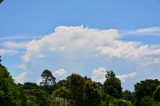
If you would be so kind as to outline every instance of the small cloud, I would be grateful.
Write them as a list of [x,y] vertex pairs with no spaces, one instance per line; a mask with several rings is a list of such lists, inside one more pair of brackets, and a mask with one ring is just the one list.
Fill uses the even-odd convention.
[[116,75],[117,79],[118,78],[123,82],[124,82],[128,79],[133,78],[135,77],[137,73],[135,72],[133,72],[128,74]]
[[16,50],[8,49],[0,49],[0,55],[10,55],[11,56],[17,53],[17,51]]
[[104,82],[106,78],[105,77],[106,73],[106,69],[102,67],[100,67],[98,68],[93,70],[91,74],[91,78],[94,82],[95,81],[103,83]]
[[26,76],[30,73],[26,72],[23,72],[21,73],[15,77],[14,78],[16,83],[24,83],[26,78],[28,77]]
[[3,42],[5,43],[1,43],[0,45],[5,48],[12,49],[25,49],[27,46],[27,42]]
[[133,30],[125,32],[125,35],[132,35],[130,34],[139,35],[158,35],[159,37],[160,33],[160,27],[150,27],[148,28],[142,28],[135,30]]
[[59,69],[55,71],[52,72],[53,76],[57,78],[56,79],[60,80],[66,76],[67,75],[67,71],[61,68],[62,69]]
[[[105,77],[106,73],[106,69],[102,67],[100,67],[98,68],[93,70],[91,74],[91,78],[94,82],[95,81],[99,82],[104,83],[104,81],[107,79]],[[118,78],[123,82],[124,82],[128,79],[133,78],[135,77],[137,73],[135,72],[133,72],[128,74],[116,75],[117,79]]]
[[13,35],[11,36],[2,36],[1,35],[0,40],[27,40],[40,38],[40,36],[34,36],[20,35]]

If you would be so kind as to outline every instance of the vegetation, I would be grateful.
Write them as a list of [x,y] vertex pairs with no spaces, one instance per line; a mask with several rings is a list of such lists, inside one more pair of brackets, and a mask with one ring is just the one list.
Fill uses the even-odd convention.
[[155,80],[151,79],[147,79],[138,83],[134,85],[135,88],[133,92],[126,90],[127,91],[122,91],[121,82],[115,75],[116,74],[112,71],[106,71],[106,79],[103,85],[99,82],[92,81],[91,79],[77,74],[72,74],[69,76],[64,80],[60,80],[60,81],[56,83],[56,78],[52,75],[51,71],[46,69],[42,72],[41,76],[43,81],[38,84],[31,82],[26,82],[23,84],[16,84],[6,68],[1,64],[1,57],[0,59],[0,106],[160,106],[160,81],[156,79]]
[[4,2],[2,1],[4,0],[0,0],[0,3]]

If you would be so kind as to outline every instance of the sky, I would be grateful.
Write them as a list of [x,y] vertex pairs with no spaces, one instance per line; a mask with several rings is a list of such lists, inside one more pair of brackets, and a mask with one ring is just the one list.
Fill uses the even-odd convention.
[[2,57],[2,62],[6,67],[15,80],[16,83],[22,83],[29,81],[39,83],[41,79],[40,75],[44,69],[48,69],[52,71],[52,74],[56,77],[57,81],[65,78],[72,73],[75,73],[92,78],[92,80],[103,83],[105,79],[106,70],[107,71],[113,70],[118,78],[121,80],[123,89],[134,90],[134,84],[142,80],[149,79],[160,79],[160,29],[160,0],[44,0],[4,0],[4,2],[0,4],[0,54]]

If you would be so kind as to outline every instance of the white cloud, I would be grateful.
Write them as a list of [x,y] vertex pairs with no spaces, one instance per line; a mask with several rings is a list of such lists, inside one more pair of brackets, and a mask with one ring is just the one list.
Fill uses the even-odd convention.
[[25,49],[27,45],[27,42],[3,42],[5,43],[1,43],[0,45],[6,48],[15,49]]
[[104,82],[106,78],[105,77],[106,73],[106,69],[102,67],[100,67],[98,68],[93,70],[91,74],[91,78],[94,82],[95,81],[103,83]]
[[125,32],[125,35],[131,34],[138,35],[160,35],[160,27],[151,27],[147,28],[142,28],[135,30],[133,30]]
[[118,78],[123,82],[124,82],[128,79],[133,78],[135,77],[137,73],[135,72],[133,72],[128,74],[116,75],[117,79]]
[[57,78],[56,79],[60,80],[66,76],[67,75],[67,71],[61,68],[62,69],[59,69],[55,71],[52,72],[53,76]]
[[23,72],[21,73],[15,77],[14,78],[16,83],[21,83],[25,82],[26,77],[27,79],[28,72]]
[[[88,59],[87,56],[89,56],[93,55],[93,59],[95,55],[95,57],[101,59],[105,57],[104,62],[106,58],[108,61],[112,59],[116,59],[127,62],[130,62],[126,64],[126,69],[129,63],[137,64],[139,65],[135,66],[137,70],[144,69],[140,66],[146,66],[143,64],[146,64],[149,68],[150,64],[159,64],[160,62],[160,48],[159,44],[155,45],[149,44],[144,44],[143,42],[127,41],[123,41],[120,31],[116,29],[110,29],[102,30],[90,28],[86,28],[82,26],[73,26],[69,27],[65,26],[61,26],[56,28],[54,32],[48,35],[46,35],[41,38],[37,40],[33,40],[29,42],[28,43],[26,47],[25,52],[22,57],[24,64],[31,65],[26,67],[30,69],[29,70],[33,71],[38,67],[41,71],[44,67],[48,67],[48,66],[52,68],[56,66],[59,67],[63,67],[69,69],[81,69],[81,65],[83,67],[84,64],[79,62],[82,60]],[[92,73],[92,79],[97,81],[102,82],[105,80],[105,73],[106,73],[104,68],[97,68],[99,69],[95,69]],[[124,74],[126,75],[121,75],[121,80],[123,81],[130,77],[131,77],[132,74]],[[59,72],[63,73],[64,75],[65,71],[57,71],[53,74],[56,76],[57,74],[57,79],[62,79],[58,76],[62,75]],[[145,33],[142,30],[138,32],[142,32]],[[152,32],[154,31],[149,31]],[[81,64],[76,64],[79,63]]]
[[40,38],[40,36],[35,36],[21,35],[14,35],[10,36],[2,36],[1,35],[0,40],[6,40],[4,41],[9,40],[27,40]]
[[[31,41],[27,46],[27,49],[25,53],[22,58],[25,62],[30,61],[31,58],[34,57],[44,56],[49,54],[53,54],[57,52],[59,52],[67,54],[72,55],[75,53],[81,52],[90,53],[97,53],[108,57],[125,58],[135,60],[133,59],[138,59],[138,58],[142,60],[142,58],[146,59],[147,58],[151,55],[160,55],[160,48],[152,48],[153,45],[144,44],[140,42],[127,41],[123,41],[119,39],[121,37],[119,31],[115,29],[100,30],[96,29],[89,28],[85,28],[81,26],[73,27],[69,27],[61,26],[57,28],[56,28],[54,33],[47,35],[40,39]],[[153,58],[153,62],[155,58]]]
[[3,42],[5,43],[1,43],[0,45],[4,47],[4,48],[15,49],[25,49],[27,45],[27,42]]
[[[107,70],[105,68],[101,67],[98,68],[93,70],[91,74],[91,78],[94,82],[95,81],[99,82],[104,83],[104,81],[107,79],[105,78],[106,72]],[[116,75],[117,79],[118,78],[123,82],[124,82],[128,79],[133,78],[135,77],[137,73],[135,72],[133,72],[128,74]]]
[[13,55],[17,53],[17,51],[16,50],[8,49],[0,49],[0,55]]
[[83,51],[95,51],[95,47],[99,45],[110,45],[113,40],[118,38],[118,30],[114,29],[102,30],[87,28],[85,28],[81,26],[73,27],[67,27],[63,26],[56,28],[54,33],[45,36],[39,40],[34,40],[28,43],[27,49],[23,57],[22,57],[24,61],[28,61],[33,57],[37,57],[38,54],[43,53],[44,56],[49,54],[50,53],[52,54],[56,52],[62,52],[68,54],[72,54],[76,52]]

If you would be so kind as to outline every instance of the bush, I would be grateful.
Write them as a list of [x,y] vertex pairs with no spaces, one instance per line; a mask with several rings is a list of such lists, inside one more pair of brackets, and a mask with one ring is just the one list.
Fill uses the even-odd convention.
[[119,100],[118,102],[118,106],[132,106],[131,102],[126,100]]
[[153,98],[150,97],[150,96],[146,96],[142,98],[140,102],[140,106],[153,106],[154,102]]

